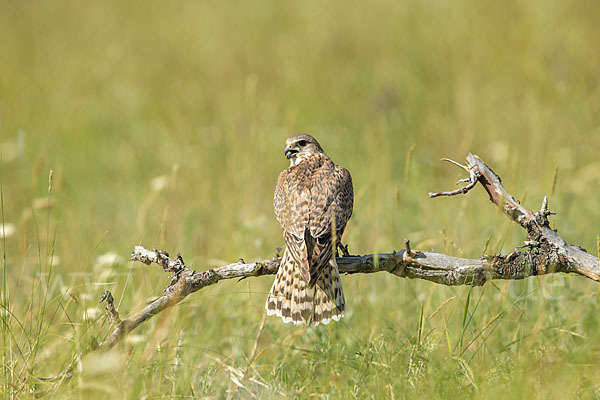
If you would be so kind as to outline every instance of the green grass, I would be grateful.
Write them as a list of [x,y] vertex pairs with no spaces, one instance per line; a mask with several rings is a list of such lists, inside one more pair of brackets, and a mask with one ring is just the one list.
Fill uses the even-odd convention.
[[[428,200],[428,191],[447,190],[461,177],[461,170],[438,161],[442,156],[461,160],[472,150],[500,174],[507,189],[529,208],[538,209],[545,194],[549,196],[553,224],[566,239],[596,253],[600,231],[600,80],[599,23],[600,3],[579,1],[388,2],[185,2],[0,2],[0,128],[2,228],[1,234],[2,397],[118,397],[301,398],[588,398],[599,398],[600,293],[597,284],[578,276],[542,276],[519,282],[492,282],[481,288],[447,287],[380,274],[341,277],[347,301],[347,315],[340,323],[314,329],[290,326],[270,317],[259,330],[271,277],[219,283],[190,296],[181,304],[147,322],[112,352],[75,360],[74,377],[63,382],[40,382],[35,377],[56,375],[74,361],[74,357],[110,331],[97,303],[103,290],[111,289],[122,317],[136,311],[160,292],[169,279],[159,268],[126,262],[134,244],[181,253],[189,265],[206,268],[242,258],[247,261],[271,257],[283,239],[271,209],[276,176],[288,164],[283,156],[284,138],[303,131],[315,135],[333,160],[351,170],[355,188],[355,211],[343,240],[354,254],[401,250],[406,236],[414,247],[468,257],[515,249],[526,233],[499,213],[480,188],[467,196]],[[114,253],[113,261],[97,262],[106,253]],[[51,192],[47,177],[54,170]]]

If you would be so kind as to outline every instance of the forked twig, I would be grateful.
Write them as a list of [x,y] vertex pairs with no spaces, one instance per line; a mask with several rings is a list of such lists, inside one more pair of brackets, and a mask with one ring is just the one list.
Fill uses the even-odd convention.
[[474,170],[471,165],[463,165],[453,160],[447,158],[443,158],[440,160],[444,161],[449,162],[463,169],[469,173],[469,178],[465,178],[458,181],[457,184],[462,183],[469,183],[465,186],[452,191],[438,192],[429,192],[429,198],[433,198],[441,196],[453,196],[461,194],[465,194],[475,187],[481,175],[480,176],[479,172]]

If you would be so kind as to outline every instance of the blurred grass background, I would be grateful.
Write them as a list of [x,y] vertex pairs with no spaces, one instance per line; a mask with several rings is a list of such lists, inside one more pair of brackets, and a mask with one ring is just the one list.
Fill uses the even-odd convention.
[[[600,3],[588,1],[469,1],[275,2],[72,2],[1,2],[0,7],[0,151],[2,155],[2,396],[88,397],[331,398],[599,398],[600,309],[598,285],[579,276],[546,276],[519,282],[492,282],[481,288],[452,288],[380,274],[342,277],[348,310],[342,322],[316,329],[290,326],[270,317],[260,332],[264,301],[273,277],[219,283],[192,295],[180,305],[145,324],[109,354],[86,356],[77,364],[73,378],[61,383],[37,381],[36,377],[56,375],[95,340],[101,341],[109,328],[96,303],[105,288],[113,291],[122,317],[138,310],[165,287],[167,276],[157,268],[126,262],[134,244],[180,252],[189,264],[202,269],[243,258],[247,261],[270,258],[283,240],[272,210],[272,195],[277,174],[288,165],[283,155],[284,138],[303,131],[317,137],[332,159],[352,171],[355,189],[355,211],[344,239],[355,254],[400,250],[407,236],[417,248],[476,258],[484,252],[509,252],[524,239],[524,232],[492,207],[482,189],[461,197],[427,200],[427,192],[450,189],[462,171],[438,161],[442,156],[462,160],[471,150],[500,174],[507,189],[530,208],[537,209],[548,194],[555,225],[566,239],[596,253],[600,227],[600,51]],[[52,190],[48,196],[48,170],[53,169]]]

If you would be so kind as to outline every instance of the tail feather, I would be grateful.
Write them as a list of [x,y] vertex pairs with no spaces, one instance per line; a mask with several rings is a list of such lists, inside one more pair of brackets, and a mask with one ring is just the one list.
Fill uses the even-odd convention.
[[265,305],[268,315],[275,315],[281,318],[286,323],[291,322],[298,325],[302,324],[311,325],[327,324],[332,320],[336,321],[344,317],[345,301],[337,266],[332,258],[329,268],[325,268],[316,281],[315,285],[311,287],[302,275],[300,267],[286,249],[280,266]]

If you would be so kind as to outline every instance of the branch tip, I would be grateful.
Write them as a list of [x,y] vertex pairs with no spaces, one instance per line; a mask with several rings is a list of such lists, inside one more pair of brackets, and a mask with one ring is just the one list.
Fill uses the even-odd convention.
[[468,167],[457,162],[451,159],[447,158],[442,158],[441,161],[445,161],[453,164],[463,169],[468,172],[469,172],[469,168]]
[[114,298],[112,294],[109,290],[106,290],[101,297],[99,301],[99,305],[106,300],[105,310],[107,311],[107,315],[111,323],[115,325],[120,324],[121,320],[118,312],[114,306]]
[[543,202],[542,205],[541,212],[544,213],[548,211],[548,200],[547,196],[544,196]]

